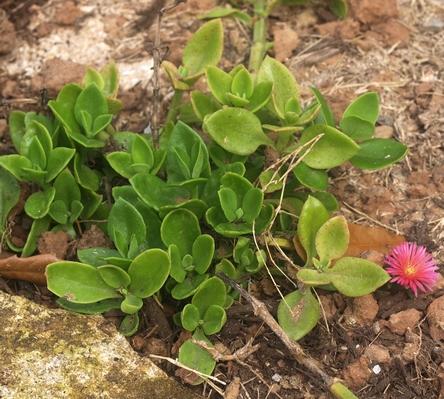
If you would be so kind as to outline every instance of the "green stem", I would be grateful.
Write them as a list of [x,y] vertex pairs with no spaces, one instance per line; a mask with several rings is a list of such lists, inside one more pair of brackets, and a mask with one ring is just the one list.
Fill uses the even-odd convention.
[[253,44],[251,48],[249,63],[249,70],[253,73],[257,72],[265,56],[270,44],[266,40],[267,34],[266,23],[266,19],[277,5],[279,4],[279,0],[257,0],[254,4],[254,15],[255,21],[253,25]]
[[251,48],[249,63],[249,67],[248,68],[251,72],[256,73],[265,57],[266,51],[266,23],[264,14],[265,12],[266,0],[257,0],[254,5],[254,14],[256,19],[253,25],[253,44]]
[[181,104],[184,91],[182,90],[175,90],[175,92],[171,103],[171,107],[167,115],[166,119],[166,123],[171,122],[174,124],[176,123],[178,115],[179,115],[179,108]]

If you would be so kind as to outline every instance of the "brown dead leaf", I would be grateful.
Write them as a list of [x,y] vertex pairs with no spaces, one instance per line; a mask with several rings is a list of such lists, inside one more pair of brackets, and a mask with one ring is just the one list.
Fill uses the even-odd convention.
[[375,227],[371,227],[348,223],[348,226],[350,234],[350,239],[349,246],[344,256],[358,257],[361,253],[372,250],[385,254],[388,254],[390,249],[401,243],[406,241],[405,237],[392,233],[383,228]]
[[[384,254],[389,253],[389,250],[399,244],[406,241],[404,237],[390,232],[382,228],[376,227],[371,227],[348,223],[348,227],[350,235],[349,247],[343,257],[357,257],[362,253],[371,250]],[[307,257],[305,251],[300,242],[297,236],[294,236],[293,241],[296,251],[303,261],[306,262]]]
[[46,267],[48,264],[62,260],[51,254],[42,254],[24,258],[20,258],[14,255],[4,259],[0,259],[0,274],[3,278],[24,280],[39,285],[45,285],[47,284],[45,273]]

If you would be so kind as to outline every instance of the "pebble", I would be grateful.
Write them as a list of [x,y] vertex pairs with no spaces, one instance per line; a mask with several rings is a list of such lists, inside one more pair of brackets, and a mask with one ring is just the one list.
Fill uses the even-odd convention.
[[442,20],[434,18],[432,18],[425,22],[422,26],[423,30],[428,31],[434,32],[438,32],[442,31],[444,27],[444,23]]

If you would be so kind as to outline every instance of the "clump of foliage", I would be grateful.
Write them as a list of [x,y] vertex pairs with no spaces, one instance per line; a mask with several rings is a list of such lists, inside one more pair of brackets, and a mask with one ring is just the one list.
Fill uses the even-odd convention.
[[[55,118],[31,113],[13,112],[9,120],[12,139],[18,154],[0,157],[2,185],[1,228],[4,233],[8,214],[17,201],[20,188],[17,181],[32,183],[36,189],[25,204],[25,212],[34,221],[25,248],[11,248],[29,257],[35,251],[37,238],[42,231],[63,229],[74,238],[79,232],[77,225],[90,226],[94,219],[113,242],[115,248],[94,248],[78,251],[79,262],[61,261],[47,266],[48,288],[60,297],[58,301],[64,308],[84,313],[101,313],[111,309],[119,309],[126,314],[120,329],[127,337],[137,331],[143,299],[154,295],[161,301],[168,297],[181,302],[184,307],[173,317],[176,324],[193,333],[193,338],[211,344],[208,337],[220,331],[226,321],[226,312],[238,295],[215,275],[220,271],[237,281],[245,281],[246,277],[261,274],[265,265],[272,260],[274,273],[290,272],[298,288],[283,299],[278,310],[278,321],[291,339],[298,340],[314,328],[319,318],[319,304],[313,289],[320,287],[349,296],[367,295],[386,283],[390,277],[381,267],[367,260],[343,256],[349,244],[349,232],[344,216],[329,216],[339,208],[336,200],[328,191],[328,170],[349,161],[361,169],[372,170],[388,166],[405,156],[408,148],[396,141],[373,138],[380,104],[376,93],[366,93],[351,103],[338,123],[321,93],[313,87],[313,102],[303,107],[297,83],[290,71],[281,63],[269,56],[264,56],[256,69],[238,65],[228,72],[216,66],[222,54],[223,32],[221,19],[213,19],[202,26],[193,36],[184,51],[183,65],[177,67],[165,61],[163,66],[176,93],[168,120],[159,141],[150,135],[115,131],[111,124],[112,117],[122,106],[117,98],[118,72],[113,62],[99,72],[89,68],[81,85],[69,84],[48,105]],[[206,350],[189,340],[180,348],[179,361],[205,374],[211,374],[216,363]],[[270,257],[270,246],[288,242],[296,236],[306,259],[290,252],[291,266]],[[191,91],[191,86],[204,74],[208,83],[208,92]],[[103,180],[111,185],[112,198],[107,198]],[[204,133],[198,134],[191,125],[201,126]],[[186,91],[190,100],[182,103]]]

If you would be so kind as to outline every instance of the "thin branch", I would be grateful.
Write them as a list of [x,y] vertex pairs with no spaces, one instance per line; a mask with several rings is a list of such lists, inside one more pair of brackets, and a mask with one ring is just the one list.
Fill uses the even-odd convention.
[[255,315],[259,316],[263,320],[285,345],[295,359],[318,377],[330,388],[337,380],[328,375],[317,361],[306,354],[300,345],[296,342],[290,339],[277,322],[269,312],[264,304],[252,296],[238,284],[232,280],[226,275],[224,273],[218,272],[216,275],[223,281],[228,284],[242,295],[253,307]]

